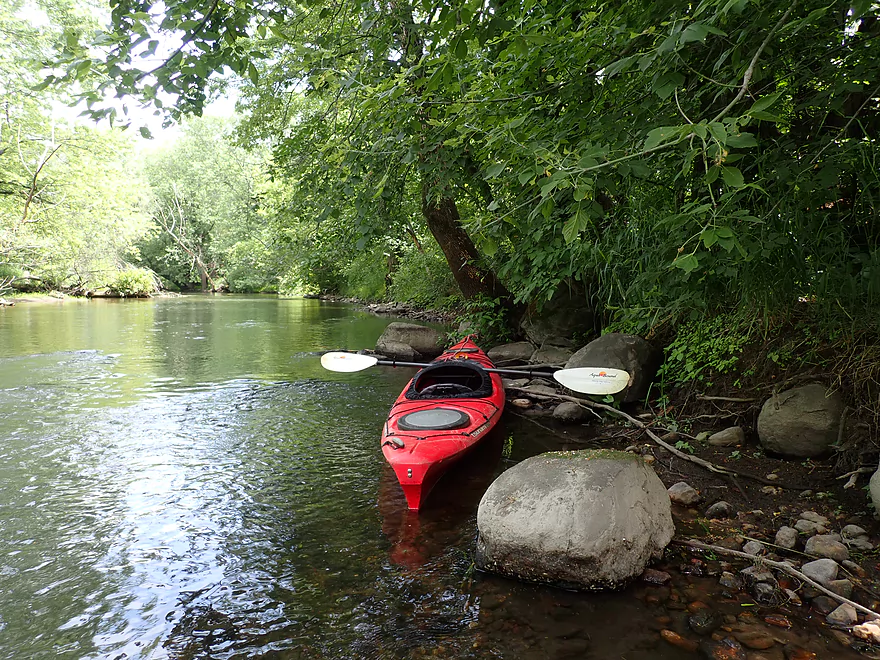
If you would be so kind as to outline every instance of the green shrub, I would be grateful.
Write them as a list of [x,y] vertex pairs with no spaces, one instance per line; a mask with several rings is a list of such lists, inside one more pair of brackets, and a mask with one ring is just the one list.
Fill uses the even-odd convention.
[[361,251],[354,258],[343,270],[343,282],[339,293],[365,300],[377,300],[384,299],[386,294],[386,274],[388,270],[387,256],[378,249]]
[[482,344],[488,346],[507,342],[511,340],[511,329],[507,319],[507,313],[500,299],[494,299],[484,296],[479,296],[463,302],[463,313],[457,318],[457,322],[465,328],[465,332],[459,333],[451,333],[450,339],[460,339],[462,335],[477,333]]
[[410,303],[425,308],[445,308],[458,297],[458,290],[448,264],[438,248],[423,251],[413,249],[405,252],[400,258],[392,277],[389,295],[395,301]]
[[106,287],[112,292],[127,296],[142,296],[151,294],[159,289],[159,285],[156,277],[152,271],[140,268],[130,268],[116,273]]
[[665,349],[666,355],[665,361],[659,372],[665,383],[672,384],[680,384],[694,381],[705,382],[714,375],[730,373],[736,367],[743,349],[751,338],[751,326],[731,314],[723,314],[711,318],[687,322],[680,326],[673,342]]

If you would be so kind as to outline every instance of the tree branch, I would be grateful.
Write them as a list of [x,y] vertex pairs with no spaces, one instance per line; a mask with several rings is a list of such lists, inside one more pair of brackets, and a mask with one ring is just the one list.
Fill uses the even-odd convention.
[[753,75],[758,59],[765,49],[773,36],[784,23],[797,4],[797,0],[795,0],[779,20],[770,31],[755,53],[749,65],[744,74],[741,86],[737,94],[734,98],[711,122],[719,122],[743,97],[747,93],[749,84]]

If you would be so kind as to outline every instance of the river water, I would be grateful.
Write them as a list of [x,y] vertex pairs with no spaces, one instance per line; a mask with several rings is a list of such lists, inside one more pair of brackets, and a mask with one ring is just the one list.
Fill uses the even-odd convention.
[[0,658],[579,658],[674,659],[694,656],[659,640],[651,611],[632,593],[589,595],[523,584],[472,571],[478,500],[495,475],[526,456],[560,447],[558,438],[511,414],[468,463],[446,476],[421,515],[410,514],[377,442],[386,412],[412,371],[377,368],[355,374],[333,374],[320,369],[318,350],[372,347],[388,321],[344,305],[297,299],[188,296],[168,299],[71,301],[0,308]]

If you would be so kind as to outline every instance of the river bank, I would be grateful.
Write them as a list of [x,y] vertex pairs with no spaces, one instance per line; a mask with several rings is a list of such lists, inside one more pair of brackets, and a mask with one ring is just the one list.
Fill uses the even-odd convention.
[[[880,566],[877,562],[878,527],[866,488],[871,471],[851,463],[856,454],[839,451],[841,437],[852,442],[865,424],[844,408],[833,451],[801,459],[771,454],[757,437],[759,415],[769,393],[744,396],[742,391],[726,392],[722,383],[695,393],[693,387],[666,390],[663,397],[639,396],[610,405],[570,396],[546,379],[507,380],[508,412],[559,438],[562,449],[601,448],[635,453],[652,466],[670,492],[677,534],[659,564],[646,572],[635,594],[656,614],[657,634],[665,643],[712,658],[747,658],[753,660],[836,657],[880,657],[880,626],[862,625],[880,610]],[[490,350],[497,358],[518,353],[521,364],[547,355],[544,349],[523,342]],[[786,383],[809,381],[808,374],[789,374]],[[515,366],[516,360],[506,360],[503,366]]]
[[[600,408],[563,423],[555,411],[572,397],[547,391],[548,382],[531,382],[509,388],[510,412],[559,437],[565,449],[602,448],[633,452],[649,462],[670,492],[677,535],[659,564],[646,572],[634,593],[655,613],[657,633],[665,642],[710,658],[748,658],[752,660],[835,657],[880,657],[880,648],[872,631],[853,626],[867,617],[841,604],[848,599],[876,613],[880,607],[880,569],[877,544],[879,528],[866,489],[869,474],[840,467],[840,456],[796,460],[768,455],[755,437],[756,402],[714,393],[697,412],[678,416],[674,411],[687,409],[680,392],[670,392],[663,407],[638,404],[621,406],[625,419]],[[823,594],[802,579],[768,569],[766,563],[789,562],[798,570],[818,559],[836,564],[825,582],[842,600]],[[711,436],[737,425],[747,430],[721,445],[707,441]],[[686,545],[691,539],[713,547],[702,550]],[[831,543],[832,551],[816,550],[823,540]],[[864,530],[859,540],[851,536],[854,530]],[[820,558],[834,556],[838,562]]]

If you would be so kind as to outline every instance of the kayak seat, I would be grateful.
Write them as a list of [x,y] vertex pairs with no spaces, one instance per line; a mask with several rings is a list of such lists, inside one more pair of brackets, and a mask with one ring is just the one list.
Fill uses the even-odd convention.
[[469,360],[449,360],[430,365],[419,371],[413,379],[410,386],[405,394],[406,398],[412,400],[470,398],[482,398],[490,396],[493,390],[491,378],[486,370],[476,363]]
[[470,422],[469,416],[460,410],[438,407],[409,413],[398,419],[398,428],[402,430],[413,431],[436,430],[452,430],[467,426]]

